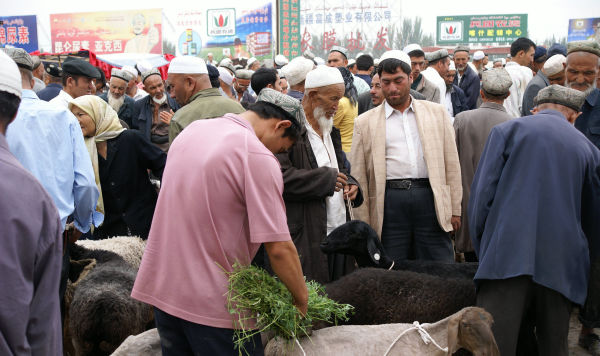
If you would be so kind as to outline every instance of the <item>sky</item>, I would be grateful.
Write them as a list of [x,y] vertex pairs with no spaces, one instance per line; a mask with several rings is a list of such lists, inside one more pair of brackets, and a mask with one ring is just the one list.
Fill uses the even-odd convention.
[[[537,43],[553,36],[559,38],[567,36],[569,19],[580,18],[600,17],[600,0],[450,0],[446,1],[436,0],[402,0],[402,12],[404,17],[413,17],[420,16],[423,21],[424,32],[434,34],[436,30],[436,16],[504,14],[528,14],[529,37]],[[14,1],[2,0],[2,15],[38,15],[38,38],[40,46],[49,49],[50,45],[50,31],[49,14],[54,13],[69,13],[76,12],[163,8],[167,5],[174,8],[193,8],[197,6],[209,8],[215,8],[215,2],[208,0],[202,0],[194,2],[187,0],[154,0],[134,1],[112,0],[92,1],[70,0],[49,1],[45,0],[24,0]],[[346,0],[350,2],[360,2],[366,0]],[[248,0],[238,0],[244,3]]]

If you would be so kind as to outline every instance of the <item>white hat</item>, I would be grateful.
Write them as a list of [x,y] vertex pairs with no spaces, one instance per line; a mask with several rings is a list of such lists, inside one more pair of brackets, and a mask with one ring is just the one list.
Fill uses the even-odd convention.
[[543,67],[543,71],[546,76],[551,76],[565,70],[566,58],[563,54],[555,54],[546,61]]
[[138,62],[137,62],[136,66],[140,73],[142,73],[150,71],[153,67],[151,63],[150,63],[146,60],[142,60]]
[[226,83],[227,85],[231,86],[233,82],[233,76],[228,69],[227,69],[223,67],[218,67],[219,75],[219,79]]
[[132,76],[132,78],[137,78],[138,74],[138,71],[132,66],[126,65],[122,67],[121,70],[130,73]]
[[122,80],[126,82],[130,82],[133,77],[129,71],[127,71],[120,69],[116,68],[112,68],[111,71],[111,78],[114,77]]
[[21,98],[22,87],[21,76],[20,72],[14,60],[9,57],[4,51],[0,51],[0,67],[2,70],[0,73],[0,91],[9,92],[7,93],[13,94]]
[[423,53],[424,56],[424,52],[420,45],[418,44],[412,43],[414,44],[410,44],[405,47],[404,46],[403,52],[407,54],[408,54],[414,51],[419,51]]
[[198,57],[188,56],[179,56],[172,59],[169,66],[168,73],[171,74],[208,74],[208,70],[206,64],[204,60]]
[[325,66],[320,66],[310,72],[306,76],[305,85],[305,89],[316,88],[337,84],[344,84],[344,80],[340,72],[337,68]]
[[483,51],[479,50],[480,51],[476,51],[473,56],[473,60],[477,60],[475,61],[482,60],[485,56],[485,55]]
[[282,68],[282,71],[288,81],[289,85],[295,85],[305,80],[307,75],[314,67],[314,62],[304,57],[300,56],[293,59],[287,65]]
[[380,58],[380,62],[379,63],[383,62],[386,59],[396,59],[401,61],[411,66],[411,62],[410,58],[406,52],[399,50],[392,50],[384,52]]
[[253,57],[250,57],[252,58],[248,59],[247,64],[248,69],[253,63],[257,61],[257,58]]
[[276,55],[274,60],[276,65],[281,66],[283,66],[289,63],[289,60],[284,56],[280,54]]
[[356,64],[356,60],[354,59],[350,59],[349,61],[348,59],[348,62],[347,66],[352,66]]
[[454,61],[450,61],[449,68],[448,70],[451,71],[456,71],[456,67]]
[[314,60],[317,65],[323,65],[325,64],[325,60],[323,58],[319,57],[315,57]]

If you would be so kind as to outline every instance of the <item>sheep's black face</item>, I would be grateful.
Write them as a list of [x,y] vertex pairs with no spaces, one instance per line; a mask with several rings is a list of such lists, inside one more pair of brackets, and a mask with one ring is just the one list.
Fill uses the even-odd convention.
[[344,224],[332,231],[322,242],[320,246],[321,250],[325,253],[339,253],[351,255],[364,254],[366,250],[367,242],[369,236],[373,236],[377,238],[376,232],[367,224],[364,222],[355,220]]

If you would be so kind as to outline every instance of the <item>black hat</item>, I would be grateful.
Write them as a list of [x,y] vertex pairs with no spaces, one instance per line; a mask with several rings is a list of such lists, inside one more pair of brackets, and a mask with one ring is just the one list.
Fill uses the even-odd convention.
[[45,63],[44,64],[46,73],[53,77],[62,77],[62,70],[60,66],[57,65],[59,64],[47,62]]
[[67,75],[83,76],[91,78],[99,79],[100,75],[96,67],[95,67],[86,61],[79,59],[70,59],[72,60],[65,61],[62,66],[63,72]]

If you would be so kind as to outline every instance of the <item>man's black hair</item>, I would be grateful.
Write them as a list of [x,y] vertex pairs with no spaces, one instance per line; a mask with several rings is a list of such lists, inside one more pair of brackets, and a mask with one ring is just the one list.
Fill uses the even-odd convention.
[[357,69],[363,71],[368,71],[373,65],[374,67],[374,61],[373,59],[370,55],[364,54],[362,55],[356,59],[356,63]]
[[381,78],[382,72],[391,73],[397,73],[398,68],[408,75],[410,75],[411,71],[411,67],[404,62],[394,58],[389,58],[380,62],[378,68],[377,73]]
[[260,91],[269,85],[275,86],[278,77],[277,70],[273,68],[260,68],[254,72],[251,78],[251,86],[253,91],[258,95]]
[[212,88],[220,88],[219,73],[218,69],[214,66],[207,63],[207,67],[208,73]]
[[73,78],[73,79],[76,83],[81,78],[85,76],[76,75],[65,72],[63,72],[62,81],[63,88],[64,87],[66,87],[68,78]]
[[101,82],[103,87],[106,85],[106,77],[103,70],[100,67],[96,66],[97,69],[99,73],[100,78],[96,80],[99,82]]
[[532,47],[533,47],[535,51],[536,46],[535,43],[531,40],[527,38],[523,37],[516,39],[511,45],[511,47],[510,51],[511,57],[515,57],[519,51],[520,53],[521,49],[522,51],[526,52]]
[[0,125],[7,125],[15,116],[19,107],[21,100],[18,96],[4,91],[0,91]]
[[296,118],[292,115],[280,107],[276,105],[269,102],[263,101],[258,101],[253,104],[249,105],[248,110],[253,112],[257,114],[260,118],[265,119],[270,119],[275,118],[281,120],[288,120],[291,122],[291,126],[286,129],[282,137],[288,137],[292,140],[296,141],[299,137],[301,128],[300,124]]

